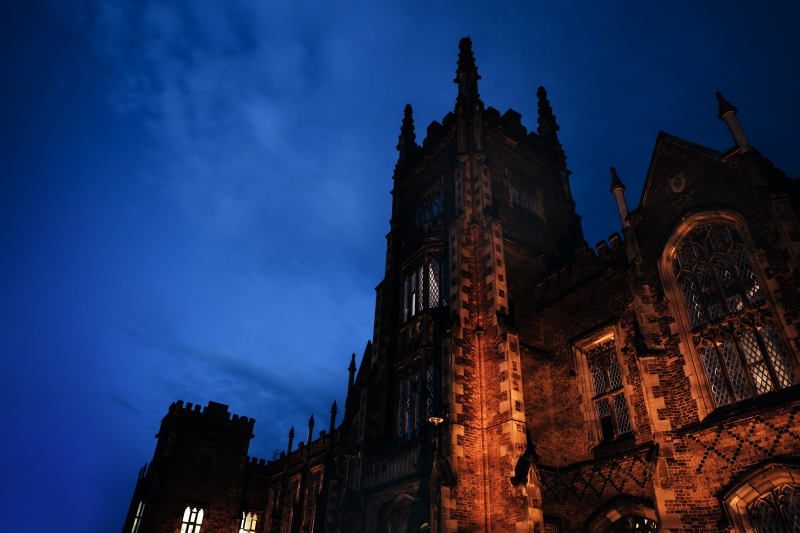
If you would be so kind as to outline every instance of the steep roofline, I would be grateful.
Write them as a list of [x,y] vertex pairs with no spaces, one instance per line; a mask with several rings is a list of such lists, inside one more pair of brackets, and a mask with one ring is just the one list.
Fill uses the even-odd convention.
[[692,150],[711,158],[718,160],[724,160],[734,153],[738,152],[739,148],[735,146],[725,152],[721,152],[665,132],[659,131],[651,158],[639,203],[634,211],[638,211],[644,203],[646,193],[648,189],[649,182],[651,179],[656,158],[659,151],[660,145],[663,141],[668,141],[679,146]]

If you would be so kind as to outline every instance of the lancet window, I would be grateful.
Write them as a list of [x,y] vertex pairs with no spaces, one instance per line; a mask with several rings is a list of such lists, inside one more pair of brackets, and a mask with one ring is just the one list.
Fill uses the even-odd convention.
[[138,506],[137,511],[136,511],[132,528],[131,533],[138,533],[139,528],[143,517],[145,506],[145,501],[141,501]]
[[200,533],[204,514],[203,509],[194,508],[187,506],[184,512],[181,525],[180,533]]
[[435,256],[431,256],[419,261],[406,269],[403,278],[402,286],[403,294],[403,310],[402,314],[404,322],[426,309],[432,309],[448,305],[447,295],[448,291],[447,274],[447,262]]
[[258,521],[258,512],[243,512],[242,514],[243,516],[240,524],[239,533],[255,533],[257,529]]
[[682,294],[691,325],[693,341],[704,367],[715,406],[720,407],[797,384],[788,354],[766,302],[765,294],[741,236],[733,227],[722,223],[698,224],[678,245],[672,263],[673,271]]
[[632,429],[623,387],[622,376],[617,355],[615,340],[612,338],[592,346],[587,352],[586,358],[591,376],[594,397],[593,401],[599,422],[601,435],[603,440],[608,440],[624,434],[630,433]]
[[397,417],[397,441],[401,442],[409,440],[418,436],[431,425],[426,421],[431,417],[439,415],[440,397],[440,388],[438,364],[436,358],[422,358],[427,360],[417,359],[410,363],[398,368]]

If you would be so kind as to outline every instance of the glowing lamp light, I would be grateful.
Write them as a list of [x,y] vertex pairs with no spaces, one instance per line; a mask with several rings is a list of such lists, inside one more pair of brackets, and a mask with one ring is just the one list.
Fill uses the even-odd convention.
[[444,419],[440,417],[432,416],[433,417],[429,417],[428,421],[438,426],[440,424],[444,421]]

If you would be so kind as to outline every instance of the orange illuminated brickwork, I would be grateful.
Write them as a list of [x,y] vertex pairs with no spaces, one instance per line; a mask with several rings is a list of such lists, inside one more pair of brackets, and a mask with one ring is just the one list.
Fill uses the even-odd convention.
[[528,132],[517,112],[486,108],[478,93],[478,72],[469,38],[461,40],[455,80],[458,88],[454,111],[428,125],[424,141],[418,145],[411,105],[406,107],[399,137],[384,279],[377,285],[374,333],[358,363],[352,355],[344,416],[337,427],[335,403],[328,429],[315,436],[313,416],[305,442],[296,447],[292,428],[287,450],[266,461],[246,456],[254,420],[230,415],[225,406],[211,402],[205,409],[173,403],[162,424],[153,461],[140,474],[123,532],[333,533],[478,532],[788,532],[800,529],[800,374],[798,365],[800,314],[800,185],[777,169],[748,143],[734,107],[718,94],[720,114],[736,144],[722,153],[661,132],[658,136],[638,208],[629,210],[622,179],[611,169],[609,198],[619,210],[621,230],[592,248],[585,242],[574,202],[556,118],[544,88],[539,88],[536,130]]

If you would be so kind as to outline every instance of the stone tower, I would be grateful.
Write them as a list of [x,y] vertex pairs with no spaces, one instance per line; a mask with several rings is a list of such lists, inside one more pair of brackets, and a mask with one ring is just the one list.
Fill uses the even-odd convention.
[[[360,371],[370,370],[371,379],[357,407],[362,418],[352,447],[371,458],[356,465],[367,507],[364,530],[384,530],[380,521],[404,516],[409,528],[430,525],[433,530],[450,531],[531,530],[542,520],[535,488],[528,483],[526,470],[515,485],[508,482],[521,456],[535,452],[528,450],[519,344],[514,318],[530,312],[526,302],[534,281],[552,265],[568,262],[573,250],[584,241],[571,195],[565,156],[557,136],[558,126],[544,88],[538,89],[538,132],[528,132],[513,109],[502,115],[494,108],[484,106],[478,91],[479,77],[469,36],[461,40],[455,82],[459,86],[454,111],[429,125],[422,146],[417,145],[411,106],[406,106],[398,144],[399,158],[395,169],[391,226],[387,239],[385,279],[378,286],[372,352]],[[434,461],[430,479],[413,479],[414,461]]]

